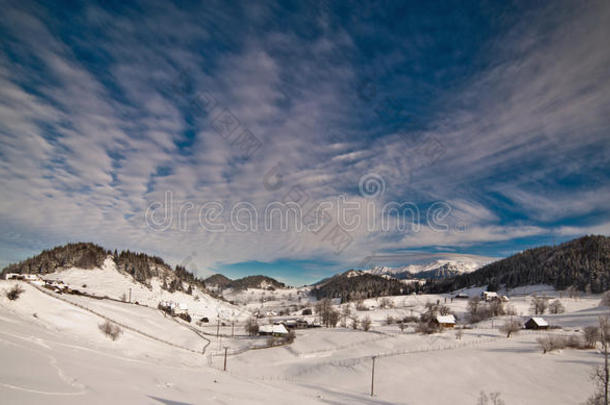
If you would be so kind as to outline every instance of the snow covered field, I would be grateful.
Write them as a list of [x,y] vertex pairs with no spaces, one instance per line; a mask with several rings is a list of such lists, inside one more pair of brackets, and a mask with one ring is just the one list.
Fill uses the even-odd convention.
[[[216,340],[214,324],[203,328],[204,336],[181,324],[150,307],[62,294],[58,297],[43,293],[27,283],[19,282],[26,290],[17,301],[9,301],[2,292],[0,299],[0,403],[48,403],[54,404],[91,403],[195,404],[200,403],[327,403],[475,404],[480,391],[499,392],[506,404],[579,404],[594,391],[589,377],[593,367],[601,363],[603,357],[595,350],[564,350],[543,355],[535,340],[547,334],[577,335],[585,326],[596,324],[598,316],[608,312],[608,308],[598,307],[599,295],[576,299],[562,298],[566,313],[544,316],[550,323],[562,327],[552,331],[524,331],[508,339],[496,329],[503,321],[502,317],[480,323],[473,329],[465,329],[463,337],[458,340],[454,329],[431,335],[416,334],[408,328],[402,333],[396,325],[385,325],[386,316],[400,317],[420,314],[427,302],[445,302],[460,319],[464,317],[467,301],[436,295],[390,297],[395,308],[379,309],[379,299],[365,300],[366,306],[376,308],[370,311],[352,311],[360,317],[369,316],[374,323],[371,331],[323,328],[298,330],[294,344],[281,347],[247,350],[264,344],[264,338],[247,338],[240,323],[233,338],[226,336]],[[111,297],[110,284],[119,293],[129,285],[135,294],[142,294],[128,278],[119,287],[103,278],[123,275],[112,273],[99,277],[80,275],[78,268],[57,274],[58,278],[76,285],[87,282],[87,289],[99,288]],[[531,291],[554,296],[559,295],[545,286],[536,286],[509,293],[512,307],[525,318],[529,313]],[[98,330],[105,317],[126,326],[116,342],[107,338]],[[200,301],[210,308],[234,306],[201,294]],[[375,370],[375,395],[370,397],[372,356],[377,356]],[[228,366],[228,372],[222,372],[224,347],[229,349]],[[6,290],[17,282],[0,280],[0,290]],[[220,333],[230,335],[230,326],[224,326]],[[289,297],[282,293],[280,303]]]

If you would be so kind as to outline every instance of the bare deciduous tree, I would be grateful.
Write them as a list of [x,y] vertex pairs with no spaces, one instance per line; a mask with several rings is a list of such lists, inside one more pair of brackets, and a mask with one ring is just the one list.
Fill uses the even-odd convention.
[[610,321],[607,315],[599,318],[599,339],[603,347],[604,359],[604,365],[595,369],[592,375],[592,378],[596,386],[596,390],[592,396],[587,401],[584,405],[608,405],[609,401],[609,390],[610,372],[608,360],[608,346],[610,342]]
[[361,322],[362,329],[365,331],[367,331],[370,329],[372,321],[371,320],[369,316],[366,316]]
[[360,321],[358,317],[359,316],[353,315],[355,316],[350,317],[351,322],[351,327],[354,329],[358,329],[359,325],[360,325]]
[[97,326],[102,332],[102,333],[113,340],[114,341],[118,339],[118,338],[122,333],[122,329],[117,325],[109,321],[107,321]]
[[455,335],[457,340],[461,340],[463,336],[464,332],[463,333],[463,329],[457,329]]
[[252,317],[245,322],[244,328],[245,330],[248,335],[253,336],[257,334],[259,329],[259,326],[257,321],[256,318]]
[[534,295],[532,299],[530,309],[531,307],[531,312],[532,312],[536,315],[543,314],[545,313],[548,307],[548,298],[546,297],[539,297]]
[[16,284],[11,288],[11,289],[6,292],[6,296],[9,300],[13,301],[18,299],[20,295],[24,292],[24,290],[20,285]]
[[499,392],[489,393],[489,395],[488,395],[483,391],[481,391],[479,397],[477,401],[477,405],[505,405],[505,402],[500,398],[500,394]]
[[610,291],[608,291],[603,294],[603,295],[599,305],[602,306],[610,306]]
[[549,304],[549,312],[552,314],[558,314],[563,313],[565,312],[565,308],[564,306],[559,299],[556,299]]
[[509,338],[510,338],[513,333],[518,333],[521,329],[521,323],[518,321],[514,319],[510,319],[505,322],[500,328],[500,332],[506,333],[508,339]]
[[583,331],[584,335],[585,344],[587,348],[594,348],[596,344],[600,337],[600,335],[599,328],[595,326],[586,326]]

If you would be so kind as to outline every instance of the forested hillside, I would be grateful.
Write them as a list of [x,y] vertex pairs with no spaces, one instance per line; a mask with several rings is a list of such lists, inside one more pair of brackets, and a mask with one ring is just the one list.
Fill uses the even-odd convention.
[[314,285],[310,293],[318,298],[340,298],[344,302],[374,297],[405,294],[417,291],[419,287],[418,283],[407,284],[395,279],[354,270],[350,270],[346,272],[324,280]]
[[485,266],[471,273],[461,275],[448,279],[428,283],[426,288],[427,292],[446,292],[466,287],[488,285],[488,289],[493,290],[502,287],[514,288],[520,286],[538,284],[548,284],[553,286],[557,289],[564,289],[572,286],[582,291],[597,293],[604,292],[610,288],[610,238],[603,236],[587,236],[561,244],[557,246],[545,246],[531,249]]
[[129,274],[137,281],[148,285],[151,278],[156,277],[163,280],[163,288],[170,291],[177,290],[190,289],[190,287],[184,287],[182,283],[197,285],[204,288],[204,282],[181,266],[177,266],[173,269],[159,257],[131,251],[110,251],[92,243],[71,243],[48,250],[45,250],[38,255],[18,263],[9,265],[3,269],[1,274],[12,273],[46,274],[74,267],[86,269],[101,267],[107,257],[111,256],[119,271]]

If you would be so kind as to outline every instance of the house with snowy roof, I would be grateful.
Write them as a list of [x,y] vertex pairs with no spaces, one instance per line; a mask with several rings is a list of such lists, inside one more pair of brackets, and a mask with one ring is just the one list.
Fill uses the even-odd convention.
[[258,333],[260,336],[269,335],[278,337],[282,337],[288,335],[288,331],[285,326],[281,324],[276,324],[278,325],[263,325],[259,326]]
[[487,302],[495,301],[500,299],[497,293],[496,292],[484,291],[481,294],[481,298],[482,298]]
[[549,329],[549,325],[548,322],[541,317],[531,317],[524,325],[526,329]]
[[450,315],[437,315],[434,321],[442,327],[447,328],[451,328],[455,326],[456,322],[455,316],[452,314],[448,314]]

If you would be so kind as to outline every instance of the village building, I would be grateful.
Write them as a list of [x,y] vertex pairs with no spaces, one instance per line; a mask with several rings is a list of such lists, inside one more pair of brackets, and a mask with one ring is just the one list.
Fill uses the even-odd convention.
[[468,294],[461,292],[463,293],[459,293],[453,298],[458,299],[468,299],[469,297],[469,295]]
[[482,298],[487,302],[495,301],[500,299],[497,293],[496,292],[484,291],[481,294],[481,298]]
[[455,316],[451,314],[447,315],[437,315],[435,319],[435,322],[444,328],[452,328],[455,326],[456,322]]
[[288,335],[288,331],[284,325],[280,324],[278,325],[263,325],[259,326],[258,333],[259,335],[263,336],[268,335],[278,337],[282,337]]
[[12,273],[8,273],[4,276],[6,280],[16,280],[31,281],[35,281],[40,280],[40,277],[36,274],[30,274]]
[[549,329],[549,325],[548,322],[541,317],[531,317],[524,325],[526,329],[532,329],[536,330],[541,329]]

